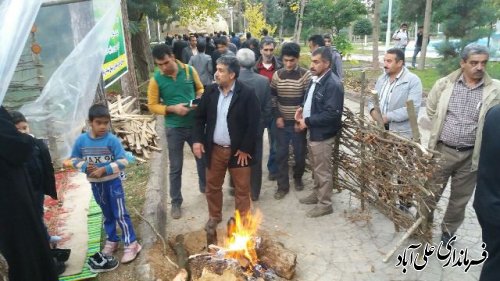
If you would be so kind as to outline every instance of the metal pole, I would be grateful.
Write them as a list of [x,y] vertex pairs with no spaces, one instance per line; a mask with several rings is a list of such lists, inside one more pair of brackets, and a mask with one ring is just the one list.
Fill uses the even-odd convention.
[[385,49],[388,50],[389,48],[391,36],[391,28],[392,10],[392,0],[389,0],[388,15],[387,27],[386,32],[386,36]]
[[93,1],[91,0],[53,0],[51,1],[46,1],[43,3],[42,3],[41,7],[55,6],[58,5],[70,4],[82,2]]

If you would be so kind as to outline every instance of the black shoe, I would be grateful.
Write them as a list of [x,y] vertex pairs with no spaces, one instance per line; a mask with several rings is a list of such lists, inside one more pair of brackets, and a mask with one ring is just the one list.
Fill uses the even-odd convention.
[[259,200],[259,196],[253,195],[251,195],[251,200],[254,201],[258,201]]
[[294,181],[295,190],[300,191],[304,189],[304,184],[301,178],[295,178]]
[[288,193],[287,191],[279,190],[274,194],[274,199],[279,200],[283,199],[287,194]]
[[101,253],[102,252],[98,252],[88,258],[87,264],[91,272],[96,273],[105,272],[113,270],[117,268],[119,264],[118,260],[112,256],[106,256]]
[[277,175],[275,174],[269,173],[268,178],[269,181],[276,181],[277,179]]
[[443,246],[445,246],[449,243],[450,246],[453,246],[454,242],[455,242],[456,238],[454,235],[454,233],[443,232],[441,238],[441,242],[443,242]]
[[171,217],[174,219],[180,219],[181,217],[181,206],[179,205],[174,204],[173,206],[172,204],[171,211]]

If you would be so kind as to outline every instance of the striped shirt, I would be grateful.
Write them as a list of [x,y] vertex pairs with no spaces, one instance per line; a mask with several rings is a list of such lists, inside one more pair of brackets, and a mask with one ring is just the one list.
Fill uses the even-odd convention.
[[286,121],[284,122],[289,124],[294,122],[294,116],[296,109],[303,103],[305,92],[309,84],[311,77],[310,72],[298,65],[296,69],[289,71],[283,68],[275,72],[272,78],[271,85],[271,89],[273,113],[275,118],[282,117]]
[[447,112],[439,140],[448,145],[459,147],[470,147],[475,145],[476,136],[480,110],[482,106],[482,101],[484,86],[484,80],[483,80],[472,88],[469,88],[465,82],[462,74],[455,83],[453,91],[449,101]]

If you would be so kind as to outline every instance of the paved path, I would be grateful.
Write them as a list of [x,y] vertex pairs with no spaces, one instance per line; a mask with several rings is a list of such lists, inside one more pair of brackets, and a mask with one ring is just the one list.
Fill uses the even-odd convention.
[[[407,241],[386,264],[382,260],[386,254],[405,233],[395,231],[393,225],[386,217],[373,208],[368,209],[372,220],[352,222],[349,218],[359,214],[359,201],[347,191],[333,195],[334,214],[312,219],[305,217],[305,213],[309,210],[310,206],[299,204],[298,199],[307,195],[312,187],[311,175],[307,172],[304,178],[306,189],[299,192],[292,189],[284,199],[278,201],[273,198],[276,187],[276,182],[267,181],[267,170],[265,168],[261,198],[252,206],[261,210],[265,216],[261,227],[271,233],[287,247],[298,254],[296,275],[294,280],[308,281],[361,280],[427,280],[431,281],[444,280],[458,280],[463,281],[478,280],[481,266],[471,267],[468,273],[464,273],[464,267],[442,268],[443,263],[433,255],[424,269],[418,272],[408,265],[406,274],[402,273],[402,267],[396,267],[398,255],[403,253],[405,247],[417,241]],[[197,184],[195,163],[192,155],[186,145],[183,180],[183,190],[184,202],[182,207],[183,217],[178,220],[167,219],[167,232],[169,236],[202,229],[207,219],[207,205],[204,195],[199,193]],[[465,222],[457,232],[458,240],[455,244],[456,249],[469,248],[469,258],[476,259],[481,255],[481,232],[471,202],[467,208]],[[223,214],[224,220],[228,219],[234,210],[234,198],[225,192]],[[440,223],[450,190],[447,188],[441,201],[436,216],[436,221]],[[438,244],[441,233],[439,227],[434,226],[434,242]],[[346,99],[346,106],[357,111],[360,107],[354,102]],[[428,132],[422,131],[424,141],[428,140]],[[267,144],[264,151],[268,151]]]

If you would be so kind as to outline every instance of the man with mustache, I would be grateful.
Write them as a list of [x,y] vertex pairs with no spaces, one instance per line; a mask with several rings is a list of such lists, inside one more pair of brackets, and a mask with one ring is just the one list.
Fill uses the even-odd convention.
[[337,133],[342,128],[342,118],[344,95],[343,85],[339,78],[331,72],[332,56],[330,48],[324,47],[319,47],[312,52],[310,71],[313,76],[305,93],[304,101],[303,105],[296,110],[294,118],[296,122],[296,126],[299,130],[303,131],[307,129],[307,144],[309,152],[310,162],[314,178],[314,188],[312,193],[308,196],[299,200],[300,203],[315,205],[315,207],[307,212],[306,216],[310,218],[319,217],[333,213],[332,198],[331,200],[333,186],[332,171],[332,167],[330,163],[333,147],[334,139]]
[[[416,112],[418,113],[422,99],[422,84],[420,78],[409,71],[405,66],[404,52],[401,49],[393,48],[387,51],[384,57],[384,69],[385,73],[379,77],[374,88],[378,93],[378,97],[380,106],[380,110],[385,128],[397,134],[409,139],[413,138],[406,105],[407,100],[412,100],[414,104]],[[368,107],[371,116],[375,119],[374,102],[370,101]]]
[[474,191],[476,179],[483,128],[486,112],[493,106],[500,103],[500,81],[491,78],[485,71],[489,57],[489,53],[486,47],[473,43],[466,46],[461,53],[460,69],[437,81],[429,94],[427,101],[427,113],[432,122],[431,136],[429,142],[429,148],[440,152],[442,160],[440,170],[434,175],[437,183],[442,185],[442,189],[437,193],[434,204],[438,202],[449,178],[451,178],[449,202],[443,220],[441,241],[446,244],[455,233],[463,221],[466,206]]

